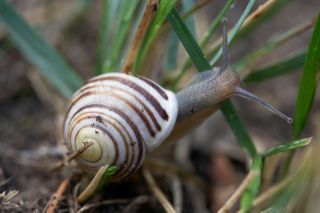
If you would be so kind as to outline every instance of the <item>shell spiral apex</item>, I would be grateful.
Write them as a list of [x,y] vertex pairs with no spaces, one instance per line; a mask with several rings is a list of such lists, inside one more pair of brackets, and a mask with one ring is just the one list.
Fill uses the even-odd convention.
[[81,88],[75,93],[72,99],[65,119],[64,128],[64,135],[68,149],[72,152],[76,152],[84,146],[90,143],[90,146],[77,157],[76,161],[86,169],[90,171],[97,171],[101,166],[113,164],[117,165],[119,169],[115,175],[114,180],[118,180],[128,176],[138,170],[142,163],[146,154],[159,146],[171,132],[175,124],[177,116],[178,110],[177,100],[175,94],[161,87],[157,84],[150,80],[142,77],[136,77],[121,73],[111,73],[98,76],[91,79]]

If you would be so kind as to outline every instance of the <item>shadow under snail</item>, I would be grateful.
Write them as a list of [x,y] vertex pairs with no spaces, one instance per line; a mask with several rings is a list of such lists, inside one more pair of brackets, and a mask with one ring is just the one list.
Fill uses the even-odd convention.
[[[232,96],[240,96],[258,103],[292,124],[292,119],[282,113],[258,97],[241,88],[239,75],[230,67],[227,44],[227,38],[226,21],[224,21],[223,32],[223,65],[195,75],[189,85],[176,94],[163,88],[155,82],[143,77],[137,77],[122,73],[110,73],[97,76],[91,79],[74,94],[67,112],[64,125],[64,138],[70,152],[77,152],[86,144],[92,144],[76,158],[77,163],[88,171],[95,172],[102,166],[109,165],[116,165],[119,169],[112,179],[116,181],[129,176],[138,170],[142,164],[147,153],[152,152],[176,133],[175,126],[182,123],[186,126],[192,128],[212,114],[219,104]],[[178,135],[188,133],[187,129],[183,128]]]

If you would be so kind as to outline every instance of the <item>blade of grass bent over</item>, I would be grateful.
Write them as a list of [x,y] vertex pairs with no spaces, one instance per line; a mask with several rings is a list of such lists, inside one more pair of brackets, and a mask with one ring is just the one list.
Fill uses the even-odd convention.
[[47,80],[65,97],[70,98],[74,91],[79,88],[82,82],[81,78],[78,75],[64,60],[53,47],[48,44],[42,37],[38,35],[8,2],[4,0],[0,0],[0,22],[3,23],[9,34],[10,39],[24,56],[34,65],[35,65],[42,76]]
[[310,44],[309,45],[307,54],[301,79],[299,89],[296,105],[294,121],[294,126],[293,133],[295,138],[298,138],[303,130],[307,121],[314,98],[317,86],[317,73],[319,76],[320,66],[320,15],[319,15],[316,22],[315,28],[314,28]]
[[83,203],[93,196],[96,193],[102,191],[105,186],[109,183],[115,173],[117,172],[118,168],[117,166],[113,165],[108,165],[100,167],[91,181],[88,185],[80,194],[77,198],[77,202],[81,204],[82,203]]
[[304,139],[303,139],[291,142],[287,144],[281,144],[274,147],[272,147],[263,152],[262,156],[263,155],[265,157],[277,154],[283,152],[290,151],[288,150],[293,150],[298,148],[303,147],[307,145],[311,142],[312,138],[306,138]]
[[[184,22],[178,13],[174,8],[168,17],[168,20],[172,27],[175,31],[185,48],[190,55],[193,62],[200,72],[211,69],[209,62],[206,59],[201,49],[195,40],[192,36]],[[225,101],[222,105],[221,109],[223,113],[227,119],[229,125],[233,131],[238,143],[242,148],[248,152],[251,157],[254,157],[256,154],[256,150],[254,144],[253,144],[249,135],[236,112],[230,101]]]

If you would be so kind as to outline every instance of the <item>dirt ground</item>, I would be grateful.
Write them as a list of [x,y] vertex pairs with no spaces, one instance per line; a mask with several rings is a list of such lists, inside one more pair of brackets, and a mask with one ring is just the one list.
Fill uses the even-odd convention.
[[[44,89],[50,93],[44,96],[41,92],[44,83],[35,83],[36,76],[34,69],[10,43],[4,30],[0,26],[0,192],[18,190],[18,194],[6,205],[0,206],[2,212],[40,212],[44,209],[61,182],[67,178],[73,177],[59,205],[59,212],[73,212],[80,207],[73,200],[84,179],[75,166],[53,171],[49,168],[61,161],[67,153],[61,138],[61,125],[67,101],[58,97],[56,102],[49,99],[57,96],[50,87]],[[154,173],[155,179],[170,201],[175,197],[175,191],[181,191],[183,212],[212,212],[220,206],[241,181],[247,171],[247,158],[237,145],[233,136],[221,114],[217,113],[196,131],[180,141],[173,150],[164,152],[161,163],[177,166],[172,169],[166,166]],[[55,45],[66,58],[85,79],[93,75],[100,5],[100,1],[95,2],[80,16],[82,24],[66,25],[80,11],[73,0],[62,6],[62,1],[29,0],[31,1],[12,1],[31,23],[41,30],[46,40]],[[89,203],[95,203],[108,199],[111,204],[88,210],[92,212],[164,212],[158,201],[149,190],[142,175],[138,174],[123,182],[109,185],[104,192],[94,197]],[[247,51],[262,44],[268,38],[314,16],[319,12],[320,4],[319,0],[297,0],[287,6],[247,39],[231,48],[232,59],[236,60]],[[259,149],[275,144],[287,142],[291,133],[291,127],[284,122],[257,106],[235,97],[234,102]],[[269,101],[288,114],[293,114],[300,71],[293,74],[284,76],[256,85],[252,85],[248,89]],[[267,61],[298,48],[306,47],[311,34],[311,30],[289,42],[265,60]],[[197,21],[204,21],[199,28],[200,34],[206,25],[212,19],[211,15],[217,10],[214,4],[197,14]],[[238,2],[228,16],[233,24],[245,4]],[[316,118],[311,118],[304,136],[313,136],[319,129],[314,124]],[[318,95],[311,114],[319,116],[320,99]],[[182,186],[173,170],[182,167]],[[183,176],[183,171],[188,171],[187,175]]]

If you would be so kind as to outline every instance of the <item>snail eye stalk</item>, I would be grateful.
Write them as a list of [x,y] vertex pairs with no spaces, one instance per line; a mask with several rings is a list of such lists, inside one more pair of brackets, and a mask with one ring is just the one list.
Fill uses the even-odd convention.
[[287,116],[271,105],[262,99],[255,95],[239,87],[237,87],[235,92],[234,95],[240,96],[254,102],[259,104],[265,108],[266,109],[277,115],[281,118],[287,121],[287,123],[291,124],[293,123],[293,119],[291,117]]

